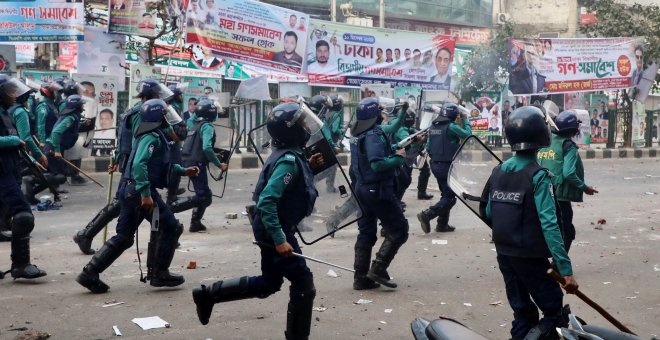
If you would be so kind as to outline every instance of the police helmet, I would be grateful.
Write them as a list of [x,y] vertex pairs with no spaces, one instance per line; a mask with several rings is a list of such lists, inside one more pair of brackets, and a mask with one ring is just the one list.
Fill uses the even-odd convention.
[[206,99],[204,100],[200,100],[197,104],[195,112],[195,116],[196,116],[198,120],[204,120],[210,122],[216,121],[218,114],[218,108],[213,101]]
[[366,131],[372,127],[376,124],[381,114],[381,110],[378,99],[374,97],[369,97],[362,100],[358,103],[358,107],[356,113],[356,120],[351,127],[351,132],[354,137]]
[[177,84],[172,84],[168,86],[168,89],[171,90],[175,97],[176,96],[183,95],[183,91],[179,88]]
[[408,109],[404,118],[403,126],[410,128],[414,126],[416,121],[416,115],[414,110],[412,109]]
[[73,112],[82,112],[83,108],[85,102],[82,96],[75,94],[67,97],[64,110],[61,113],[61,115],[66,115]]
[[459,106],[453,103],[445,103],[443,106],[442,111],[443,116],[447,117],[450,121],[454,121],[458,116],[460,113]]
[[171,100],[175,94],[171,90],[161,83],[154,79],[148,78],[140,81],[137,86],[137,93],[136,98],[157,99],[161,99],[165,101]]
[[81,94],[81,90],[80,85],[75,82],[74,80],[70,79],[64,79],[61,84],[62,88],[61,93],[65,96],[67,97],[73,95],[77,95]]
[[14,104],[17,98],[22,96],[30,92],[30,88],[19,80],[11,77],[4,74],[0,74],[0,103],[3,107],[8,108]]
[[316,95],[311,98],[308,103],[309,107],[315,114],[319,114],[325,105],[326,108],[327,107],[332,107],[332,101],[329,97],[322,95]]
[[329,98],[331,100],[332,104],[331,106],[332,110],[336,112],[344,110],[343,109],[343,99],[341,96],[333,94],[334,95],[330,95]]
[[139,112],[141,120],[138,128],[135,134],[135,138],[149,132],[154,131],[162,127],[165,122],[165,115],[167,111],[167,105],[162,99],[150,99],[143,103]]
[[509,117],[505,127],[507,138],[511,147],[512,151],[531,150],[536,150],[540,148],[549,146],[550,142],[550,132],[545,115],[538,107],[530,106],[526,106],[517,109],[512,112]]
[[267,117],[267,129],[273,141],[274,146],[280,148],[287,148],[304,146],[311,136],[321,128],[322,124],[316,115],[303,103],[285,103],[275,106]]
[[42,96],[51,99],[55,99],[57,96],[62,90],[62,86],[56,82],[54,81],[50,81],[52,82],[42,83],[40,88],[39,91]]
[[557,134],[567,135],[575,135],[579,130],[579,126],[581,122],[577,117],[576,113],[572,111],[562,111],[555,119],[555,123],[557,130],[552,131]]

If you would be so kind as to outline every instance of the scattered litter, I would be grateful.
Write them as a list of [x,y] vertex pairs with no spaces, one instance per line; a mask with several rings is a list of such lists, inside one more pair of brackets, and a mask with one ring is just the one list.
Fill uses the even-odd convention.
[[439,304],[443,305],[446,305],[446,302],[442,302]]
[[653,267],[654,271],[658,272],[656,271],[660,271],[660,268],[657,264],[653,266],[655,267],[654,268]]
[[594,227],[594,229],[599,230],[603,230],[603,227],[600,225],[598,225]]
[[645,192],[646,195],[656,195],[656,193],[652,192]]
[[379,321],[380,323],[385,325],[386,323],[387,325],[386,321]]
[[617,239],[617,237],[615,236],[610,236],[610,239]]
[[495,306],[501,305],[503,302],[500,300],[492,302],[491,301],[490,305]]
[[113,303],[108,303],[104,305],[102,305],[103,308],[107,307],[111,307],[124,304],[126,302],[115,302]]
[[242,211],[241,214],[243,216],[247,216],[248,215],[247,211]]
[[433,239],[432,242],[432,244],[443,245],[447,245],[448,243],[448,241],[447,240],[437,239]]
[[463,303],[464,306],[468,307],[472,307],[472,304],[470,303]]
[[374,302],[371,300],[364,299],[360,299],[357,301],[352,303],[360,305],[368,304]]
[[385,308],[384,313],[389,313],[387,314],[392,313],[393,310],[391,309],[386,309]]
[[44,332],[31,329],[18,334],[14,339],[19,340],[44,340],[50,338],[50,334]]
[[313,309],[313,311],[322,312],[328,309],[325,307],[313,307],[312,311]]
[[602,225],[606,224],[606,220],[602,218],[598,220],[597,223],[597,224]]
[[590,245],[590,242],[586,241],[579,241],[575,244],[578,246],[586,246]]
[[603,282],[604,285],[607,285],[613,283],[611,282]]
[[132,322],[136,324],[144,330],[154,329],[159,328],[169,328],[170,324],[158,316],[151,316],[153,317],[137,318],[132,319]]
[[255,317],[259,320],[265,319],[265,316],[263,315],[258,315]]
[[491,251],[496,252],[496,248],[491,248]]
[[196,269],[197,267],[196,261],[190,261],[186,268],[189,269]]
[[636,296],[628,296],[630,297],[626,297],[626,299],[635,299],[638,297]]
[[113,328],[113,330],[116,336],[122,336],[122,334],[119,329],[117,325],[114,325]]
[[338,274],[333,270],[331,269],[325,274],[330,277],[337,278],[338,276]]
[[42,202],[37,204],[36,209],[39,211],[58,210],[62,207],[61,203],[50,201],[52,200],[48,200],[44,202]]
[[[420,301],[419,301],[416,300],[412,302],[423,306],[426,305]],[[658,270],[660,270],[659,268]]]
[[238,214],[234,213],[225,213],[225,218],[228,219],[236,219],[238,218]]
[[506,324],[500,324],[500,327],[506,327]]

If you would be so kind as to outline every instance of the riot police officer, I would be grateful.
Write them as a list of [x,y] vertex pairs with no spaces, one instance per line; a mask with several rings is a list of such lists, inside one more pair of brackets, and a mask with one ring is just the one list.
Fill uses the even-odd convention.
[[436,232],[453,232],[455,228],[449,225],[449,217],[451,208],[455,205],[456,201],[455,195],[448,185],[448,174],[453,157],[460,146],[460,141],[471,134],[471,126],[466,116],[460,114],[462,121],[463,127],[461,127],[455,122],[459,114],[459,108],[456,104],[450,103],[444,103],[442,110],[442,114],[438,115],[433,121],[429,131],[429,136],[426,147],[432,161],[431,170],[436,178],[441,192],[441,198],[439,202],[429,208],[424,210],[417,215],[422,229],[426,233],[430,233],[430,221],[437,216],[437,221]]
[[294,234],[294,227],[305,217],[311,214],[317,195],[314,185],[314,177],[310,166],[322,165],[322,158],[318,155],[313,155],[308,164],[302,148],[310,137],[322,125],[317,117],[303,105],[296,103],[287,103],[276,106],[269,114],[267,120],[267,129],[273,141],[273,151],[264,165],[253,195],[257,203],[252,226],[255,240],[261,243],[261,275],[218,281],[208,287],[204,285],[193,290],[193,298],[197,308],[198,318],[202,324],[207,324],[214,304],[250,298],[265,298],[280,290],[285,277],[291,282],[285,335],[286,339],[309,339],[313,302],[316,294],[312,273],[302,258],[292,256],[292,252],[301,253],[300,248]]
[[[94,120],[83,116],[82,110],[79,118],[80,122],[77,124],[76,137],[72,145],[64,155],[74,165],[80,169],[82,162],[82,154],[80,150],[81,146],[80,145],[76,146],[79,134],[86,133],[94,129]],[[61,96],[61,100],[58,105],[58,112],[59,116],[65,115],[66,107],[69,98],[73,96],[80,96],[83,92],[83,86],[72,79],[63,79],[59,81],[62,88],[60,92]],[[70,185],[83,185],[87,183],[87,180],[80,175],[77,170],[68,167],[66,173],[70,178]]]
[[[405,150],[401,149],[393,152],[390,142],[380,125],[384,118],[377,98],[366,98],[359,103],[356,115],[357,119],[351,129],[352,136],[357,137],[356,143],[351,145],[351,158],[356,161],[355,173],[356,177],[356,194],[363,207],[363,216],[358,222],[359,233],[355,245],[355,268],[354,290],[378,288],[378,283],[394,289],[398,285],[392,281],[388,273],[387,269],[401,246],[407,241],[409,228],[408,222],[404,216],[396,195],[394,179],[396,169],[405,163]],[[370,267],[371,252],[377,238],[377,220],[380,220],[385,231],[385,238]]]
[[213,123],[217,118],[218,114],[218,108],[212,100],[205,99],[199,101],[196,107],[195,113],[196,121],[189,133],[184,143],[183,147],[182,156],[185,166],[197,166],[200,170],[200,174],[191,179],[194,189],[195,195],[179,201],[172,202],[171,207],[172,211],[176,213],[193,208],[189,232],[195,232],[205,231],[206,227],[201,221],[206,209],[212,202],[212,193],[208,183],[207,169],[210,162],[224,171],[227,165],[220,161],[214,151],[214,147],[216,136]]
[[[19,137],[18,132],[6,110],[15,104],[15,99],[28,93],[30,89],[18,80],[5,75],[0,75],[0,210],[6,210],[10,220],[12,234],[11,243],[11,276],[16,279],[20,278],[31,279],[45,276],[46,272],[30,263],[30,234],[34,227],[34,218],[29,205],[20,189],[19,156],[18,149],[24,147],[25,143]],[[6,273],[0,272],[2,277]]]
[[[561,306],[563,295],[558,283],[546,273],[550,266],[548,258],[552,257],[560,275],[564,277],[566,291],[573,294],[579,286],[574,278],[570,259],[564,247],[558,221],[556,206],[549,172],[536,162],[537,149],[550,145],[550,132],[544,114],[538,107],[526,106],[515,110],[510,116],[506,126],[507,137],[515,156],[494,168],[485,189],[488,194],[488,203],[486,207],[486,219],[490,219],[493,239],[496,248],[498,265],[503,276],[508,300],[514,312],[511,333],[513,339],[558,339],[555,327],[567,327],[569,308]],[[544,314],[539,321],[539,308]]]
[[[186,122],[181,119],[183,104],[183,93],[179,87],[175,84],[168,86],[168,88],[173,94],[170,100],[166,101],[174,110],[171,114],[176,114],[175,121],[170,122],[174,131],[176,134],[179,141],[169,141],[171,142],[170,153],[170,160],[174,163],[182,163],[181,152],[181,143],[179,142],[185,140],[188,132]],[[166,203],[169,205],[176,201],[179,195],[184,193],[185,189],[179,187],[182,177],[173,175],[168,182]]]
[[49,170],[56,174],[64,174],[68,172],[67,167],[62,160],[64,151],[72,148],[75,144],[78,138],[78,132],[80,125],[84,102],[83,98],[78,95],[72,95],[67,97],[65,105],[57,120],[50,136],[46,141],[46,145],[44,149],[49,161]]
[[56,102],[59,98],[62,87],[56,82],[43,83],[40,89],[41,99],[36,108],[37,116],[37,136],[42,143],[46,141],[47,138],[49,138],[58,116],[59,111],[56,105]]
[[164,202],[156,189],[162,189],[166,186],[169,176],[168,171],[174,171],[181,175],[196,176],[199,170],[197,167],[184,168],[177,164],[170,164],[168,160],[168,143],[162,131],[162,127],[167,125],[165,118],[167,104],[161,99],[152,99],[141,105],[139,126],[135,130],[135,143],[122,176],[125,180],[120,187],[118,193],[121,206],[121,211],[116,230],[117,234],[108,240],[83,269],[76,279],[77,282],[94,293],[105,293],[110,287],[99,279],[99,274],[111,265],[124,251],[132,246],[137,228],[145,218],[153,222],[157,218],[158,232],[157,240],[149,240],[157,246],[152,258],[148,258],[146,262],[152,264],[153,272],[148,278],[152,287],[171,287],[181,285],[185,281],[183,276],[170,273],[169,269],[179,237],[184,229]]
[[548,169],[553,175],[552,182],[556,190],[556,196],[562,215],[562,232],[565,248],[568,253],[572,242],[575,238],[576,232],[573,222],[573,211],[571,202],[583,202],[583,194],[592,195],[598,191],[587,185],[584,181],[584,167],[578,151],[578,147],[572,139],[579,131],[580,122],[573,111],[564,111],[555,118],[555,124],[559,130],[553,132],[552,140],[550,146],[539,150],[537,160],[540,166]]
[[[132,149],[133,137],[137,129],[140,125],[140,107],[147,101],[153,99],[168,99],[172,97],[172,92],[162,84],[156,80],[148,78],[141,81],[138,85],[139,92],[135,97],[141,100],[121,115],[120,119],[117,149],[111,162],[108,168],[109,174],[118,171],[124,173]],[[117,190],[112,202],[103,207],[87,225],[84,229],[80,230],[74,235],[73,240],[84,254],[91,255],[95,253],[91,246],[94,237],[109,223],[120,215],[119,189],[125,180],[122,176]],[[174,134],[172,129],[169,125],[165,130],[165,134],[170,136],[170,140]]]

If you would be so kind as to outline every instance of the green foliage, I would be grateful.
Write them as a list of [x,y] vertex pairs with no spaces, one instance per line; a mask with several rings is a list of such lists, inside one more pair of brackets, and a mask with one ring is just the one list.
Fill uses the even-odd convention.
[[455,91],[458,98],[465,100],[472,97],[473,94],[479,91],[502,91],[507,78],[508,40],[514,36],[515,32],[515,24],[512,22],[506,22],[500,27],[493,30],[489,42],[478,46],[470,55],[467,60],[464,74],[459,79],[459,83]]

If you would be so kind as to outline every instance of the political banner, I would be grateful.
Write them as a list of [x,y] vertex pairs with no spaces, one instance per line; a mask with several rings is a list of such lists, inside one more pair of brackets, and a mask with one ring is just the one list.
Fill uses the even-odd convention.
[[68,72],[60,71],[50,71],[28,70],[21,70],[21,77],[23,78],[32,80],[36,82],[44,83],[52,81],[58,78],[64,77],[65,78],[69,78]]
[[467,107],[470,111],[468,118],[471,125],[473,135],[482,136],[497,136],[501,135],[502,127],[502,116],[500,113],[500,107],[502,104],[498,102],[501,96],[499,92],[491,91],[482,91],[473,97]]
[[0,73],[12,75],[12,76],[16,74],[16,51],[14,45],[0,45]]
[[[394,88],[394,98],[397,98],[403,101],[409,101],[412,99],[418,106],[421,100],[422,88],[417,86],[400,86]],[[418,107],[410,107],[417,111]]]
[[35,57],[35,44],[31,43],[24,43],[22,44],[13,44],[16,48],[16,63],[34,63]]
[[58,62],[60,70],[71,71],[76,71],[77,69],[78,43],[74,42],[63,42],[59,44],[59,49]]
[[157,20],[156,7],[161,0],[133,0],[129,1],[125,0],[108,0],[109,13],[108,32],[147,37],[156,37],[160,28],[158,24],[161,20]]
[[579,132],[572,138],[575,142],[577,144],[581,147],[588,147],[591,143],[591,130],[589,122],[589,111],[582,109],[573,109],[579,121]]
[[182,117],[186,120],[190,117],[191,113],[196,109],[196,104],[203,95],[218,99],[219,95],[222,91],[222,78],[186,77],[181,77],[181,83],[188,85],[183,88],[184,96]]
[[452,68],[455,40],[451,36],[424,33],[360,27],[344,24],[312,20],[310,27],[309,45],[307,57],[307,71],[310,83],[318,85],[343,86],[359,86],[363,84],[389,83],[394,86],[420,86],[426,90],[452,90],[455,84]]
[[82,41],[84,28],[84,6],[82,0],[65,1],[61,0],[34,0],[30,1],[0,1],[0,41],[13,42],[40,42],[49,43],[71,41]]
[[117,34],[112,34],[106,33],[99,27],[85,26],[85,41],[78,46],[78,72],[82,74],[104,74],[121,77],[117,85],[119,91],[125,90],[124,79],[126,72],[123,66],[125,65],[124,58],[124,52],[119,45],[125,41],[125,36]]
[[138,103],[140,99],[135,97],[138,95],[137,89],[138,85],[141,80],[150,78],[162,81],[163,77],[160,66],[154,66],[139,64],[129,64],[130,69],[129,94],[129,101],[128,108],[132,107]]
[[636,38],[585,38],[583,39],[510,39],[509,44],[509,87],[513,94],[534,94],[565,93],[630,88],[637,72],[641,72],[634,62],[636,57],[635,51],[637,46],[642,42]]
[[633,112],[632,121],[632,140],[634,146],[641,147],[645,145],[646,127],[646,114],[644,101],[643,103],[634,99],[632,108]]
[[84,117],[96,117],[94,134],[90,137],[91,141],[91,156],[110,156],[111,151],[115,149],[117,134],[116,128],[117,116],[117,101],[118,83],[125,78],[112,75],[105,75],[75,74],[74,79],[83,87],[83,95],[92,99],[92,102],[85,104],[84,111]]
[[589,102],[589,106],[588,110],[590,119],[590,126],[591,132],[590,143],[606,143],[608,136],[608,129],[609,125],[607,108],[608,102],[608,96],[605,94],[592,94],[587,97]]
[[228,59],[261,66],[275,70],[297,74],[303,74],[303,59],[308,41],[306,37],[308,28],[309,16],[303,13],[251,0],[222,0],[216,5],[214,0],[207,0],[204,7],[201,2],[190,2],[187,17],[187,29],[186,42],[193,44],[198,44],[210,48],[211,52],[205,59],[216,58]]

